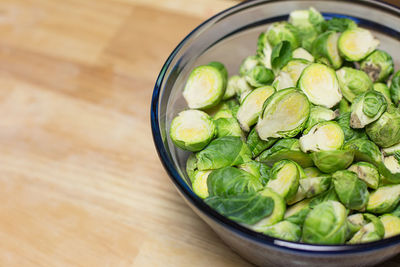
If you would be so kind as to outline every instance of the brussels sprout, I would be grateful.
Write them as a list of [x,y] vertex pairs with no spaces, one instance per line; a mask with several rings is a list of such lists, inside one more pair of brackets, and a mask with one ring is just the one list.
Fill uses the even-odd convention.
[[316,151],[327,151],[340,149],[343,145],[344,141],[344,134],[342,129],[338,123],[333,121],[327,121],[318,123],[311,128],[306,135],[303,135],[300,139],[300,147],[303,152]]
[[302,175],[302,170],[300,166],[294,162],[290,160],[282,160],[274,164],[271,170],[271,174],[270,179],[267,184],[267,187],[272,189],[286,200],[291,199],[296,193],[298,189],[300,176]]
[[270,216],[274,208],[274,202],[272,198],[263,195],[259,192],[254,192],[252,193],[244,193],[227,197],[221,196],[215,196],[209,197],[205,199],[205,203],[207,204],[219,213],[235,221],[242,223],[251,225],[256,223],[266,217]]
[[221,118],[214,120],[217,130],[217,135],[218,139],[219,137],[230,136],[243,137],[243,133],[240,126],[238,122],[235,118]]
[[379,185],[380,179],[380,175],[377,168],[372,164],[367,162],[358,162],[353,164],[347,169],[357,174],[358,178],[364,181],[367,185],[369,187],[373,189],[377,189]]
[[395,152],[400,152],[400,143],[396,144],[390,147],[384,148],[382,150],[383,155],[386,156],[394,155],[397,153]]
[[229,77],[228,82],[227,80],[227,85],[225,93],[223,97],[223,100],[225,100],[235,96],[238,91],[239,91],[238,86],[239,80],[241,79],[240,76],[236,75]]
[[343,130],[345,143],[351,140],[360,138],[363,139],[368,139],[368,138],[365,132],[361,129],[354,129],[350,127],[350,118],[351,114],[350,112],[346,112],[346,113],[341,114],[336,120]]
[[207,179],[211,171],[197,171],[194,176],[194,181],[192,182],[193,192],[197,194],[200,198],[207,198],[209,195],[207,183]]
[[[352,238],[351,237],[357,232],[367,223],[365,219],[364,218],[363,214],[359,213],[355,213],[357,214],[353,214],[347,217],[348,229],[348,237]],[[350,238],[346,238],[348,239]]]
[[187,160],[186,165],[186,171],[189,178],[192,183],[193,183],[195,176],[195,174],[197,170],[197,157],[196,159],[195,154],[190,154]]
[[[384,165],[390,173],[395,174],[396,174],[400,173],[400,171],[399,154],[397,153],[394,155],[392,155],[384,158],[383,163],[384,161]],[[382,173],[382,174],[386,174],[383,170]],[[387,177],[390,178],[390,177],[391,176]]]
[[368,193],[367,185],[362,180],[358,179],[357,175],[353,172],[346,170],[341,170],[335,172],[332,176],[335,190],[339,198],[341,203],[345,205],[348,209],[359,210],[363,210],[367,204],[369,196],[369,191]]
[[326,201],[314,207],[308,214],[304,222],[303,229],[302,237],[302,241],[306,243],[319,244],[342,244],[346,241],[347,227],[347,219],[346,221],[347,212],[344,206],[340,203],[336,201]]
[[292,79],[289,73],[282,71],[281,71],[275,79],[272,84],[273,87],[277,90],[287,89],[288,88],[295,87],[295,84]]
[[342,95],[339,88],[339,84],[334,70],[325,65],[317,63],[313,63],[304,69],[300,77],[298,82],[298,86],[307,96],[312,103],[316,105],[320,105],[328,108],[332,108],[334,106],[342,99]]
[[321,203],[323,203],[327,201],[339,201],[339,199],[336,193],[332,182],[331,187],[331,188],[330,188],[326,191],[316,196],[311,199],[309,205],[311,209],[312,209]]
[[384,238],[387,238],[400,234],[400,218],[391,214],[385,214],[380,217],[380,219],[384,227]]
[[386,112],[383,113],[380,118],[371,124],[366,127],[366,132],[370,139],[375,143],[380,146],[384,148],[392,146],[400,142],[400,110],[391,105],[392,106],[388,106]]
[[351,106],[349,102],[344,98],[342,98],[342,99],[339,103],[339,112],[341,116],[343,114],[351,111]]
[[378,146],[370,140],[358,138],[359,139],[354,139],[345,144],[343,149],[347,150],[351,150],[355,152],[354,157],[355,161],[365,161],[373,164],[377,167],[380,168],[379,167],[382,163],[382,156]]
[[373,82],[385,82],[389,76],[393,73],[394,69],[394,65],[392,57],[386,52],[381,50],[376,50],[368,56],[361,62],[360,69],[367,73]]
[[289,221],[295,224],[302,225],[307,215],[311,209],[309,205],[311,200],[312,199],[305,199],[288,208],[285,213],[284,218],[286,221]]
[[196,110],[187,110],[181,112],[173,119],[171,123],[170,134],[171,139],[174,143],[174,144],[183,149],[191,151],[198,151],[202,149],[216,136],[217,132],[216,127],[210,116],[204,112]]
[[251,160],[251,152],[247,145],[238,137],[228,136],[224,136],[226,137],[221,137],[214,140],[203,150],[196,153],[196,157],[198,161],[197,166],[199,170],[204,170],[217,169],[228,166],[233,166],[241,164]]
[[356,97],[351,107],[352,113],[351,111],[350,123],[351,128],[363,128],[367,125],[375,121],[385,112],[387,107],[387,103],[384,95],[376,91],[372,90],[364,93]]
[[317,62],[320,62],[328,65],[335,69],[340,68],[343,62],[342,58],[340,57],[337,45],[339,36],[340,34],[334,31],[327,31],[318,36],[314,41],[312,45],[312,53],[315,58]]
[[254,89],[251,85],[248,84],[245,77],[241,77],[235,81],[236,83],[235,87],[236,89],[236,94],[238,101],[239,99],[240,104],[245,97],[245,96]]
[[275,89],[271,86],[263,86],[265,87],[260,87],[250,92],[246,97],[241,104],[237,114],[237,118],[239,122],[242,129],[247,132],[250,130],[250,126],[254,125],[256,123],[259,116],[262,110],[263,105],[266,99],[274,93]]
[[248,72],[255,68],[255,67],[260,65],[259,59],[257,55],[252,55],[247,57],[242,61],[242,62],[239,69],[239,73],[241,76],[245,76]]
[[226,80],[224,75],[218,67],[207,65],[203,65],[195,68],[190,74],[183,91],[183,95],[185,99],[188,104],[189,108],[194,109],[206,109],[217,105],[225,94],[225,90]]
[[292,51],[291,44],[287,41],[282,41],[275,46],[273,47],[271,55],[271,65],[273,70],[275,74],[279,72],[281,68],[287,64],[292,58]]
[[395,209],[391,212],[391,214],[400,218],[400,205],[397,205]]
[[303,134],[307,134],[314,125],[321,122],[334,120],[338,115],[338,112],[321,106],[315,106],[311,107],[309,118],[305,126],[305,131],[304,129]]
[[297,29],[292,25],[287,22],[277,22],[272,24],[266,33],[267,39],[270,45],[273,47],[283,41],[288,41],[291,45],[292,49],[298,48],[299,44],[299,39]]
[[207,180],[207,184],[209,196],[216,196],[227,197],[244,193],[251,193],[256,192],[264,188],[258,178],[246,171],[233,167],[225,167],[220,169],[214,170],[209,174]]
[[391,98],[393,102],[396,106],[399,106],[400,102],[400,70],[393,75],[391,82],[390,89]]
[[302,59],[291,59],[282,69],[282,71],[288,73],[290,76],[294,84],[297,84],[299,78],[304,69],[311,64],[309,61]]
[[274,80],[274,76],[273,71],[263,66],[256,66],[250,70],[245,74],[245,78],[246,80],[251,86],[258,87],[264,86],[270,84]]
[[258,232],[263,232],[267,227],[275,224],[283,219],[286,209],[286,205],[284,199],[277,193],[273,190],[267,187],[260,192],[261,196],[272,198],[274,204],[272,213],[267,217],[266,217],[254,225],[250,226],[251,229]]
[[226,88],[227,84],[228,77],[228,73],[226,67],[221,62],[215,61],[211,61],[213,62],[208,63],[208,65],[216,68],[220,71],[223,77],[223,82],[224,80],[223,87],[224,88]]
[[315,59],[314,58],[308,51],[301,47],[300,47],[296,49],[292,52],[292,57],[295,59],[302,59],[306,60],[310,62],[314,62]]
[[281,137],[288,138],[296,136],[303,128],[308,118],[310,111],[310,104],[306,96],[301,92],[292,88],[281,90],[276,92],[267,99],[264,103],[263,110],[258,121],[256,128],[260,138],[263,140],[268,140],[271,138],[279,138]]
[[249,172],[259,180],[263,186],[265,186],[269,180],[270,176],[270,172],[271,168],[265,164],[261,163],[257,161],[250,161],[237,166],[240,169]]
[[366,210],[369,212],[380,214],[388,213],[395,209],[400,200],[400,185],[389,185],[380,187],[376,190],[371,193],[369,199]]
[[253,155],[253,157],[257,157],[260,153],[272,146],[277,140],[278,139],[270,139],[267,141],[261,140],[258,135],[258,134],[254,127],[250,132],[247,138],[247,144],[251,151]]
[[349,29],[343,32],[340,37],[338,41],[338,45],[340,53],[346,60],[351,61],[359,61],[363,59],[376,49],[380,42],[373,36],[369,30],[362,28],[358,28]]
[[372,89],[373,85],[371,80],[365,72],[355,69],[348,67],[343,67],[336,72],[337,76],[343,96],[350,102],[353,102],[357,95],[361,94]]
[[301,151],[300,148],[299,139],[290,138],[288,139],[283,139],[279,140],[269,149],[265,151],[260,155],[258,160],[265,163],[270,166],[283,159],[289,159],[294,161],[304,168],[309,167],[313,165],[313,163],[309,155]]
[[301,190],[302,190],[306,197],[306,198],[310,198],[315,196],[325,191],[330,187],[331,183],[331,176],[326,174],[322,174],[316,177],[307,177],[299,180]]
[[260,63],[264,65],[265,67],[270,69],[272,68],[271,63],[271,58],[272,48],[267,39],[267,37],[266,33],[261,33],[259,36],[257,44],[257,54],[259,58]]
[[331,173],[339,170],[344,169],[351,165],[353,161],[354,157],[354,151],[350,150],[335,150],[331,151],[320,151],[311,153],[311,157],[316,167],[323,172],[327,173]]
[[386,84],[382,83],[374,83],[373,86],[373,90],[377,91],[383,94],[385,98],[388,105],[392,104],[390,92],[389,88]]
[[347,18],[337,18],[335,17],[331,19],[326,21],[325,22],[323,26],[327,29],[325,30],[330,31],[343,32],[347,30],[348,29],[353,29],[357,28],[357,24],[352,20]]
[[318,177],[324,175],[318,168],[314,167],[307,167],[309,168],[304,168],[304,172],[307,177],[311,178]]
[[364,225],[348,242],[348,244],[354,244],[370,242],[376,241],[382,239],[384,236],[384,227],[382,223],[378,218],[371,214],[364,214],[364,218],[368,221],[371,221],[370,222]]
[[273,225],[266,228],[263,233],[267,235],[272,237],[281,239],[294,242],[298,242],[300,240],[301,234],[301,230],[300,226],[297,225],[288,221],[282,221],[278,223]]

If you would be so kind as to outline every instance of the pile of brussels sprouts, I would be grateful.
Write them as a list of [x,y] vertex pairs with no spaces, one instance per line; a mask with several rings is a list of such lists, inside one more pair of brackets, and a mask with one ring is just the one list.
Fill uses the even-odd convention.
[[379,42],[369,30],[358,26],[354,21],[346,18],[335,18],[326,21],[316,9],[292,11],[288,22],[278,22],[271,25],[258,39],[256,54],[243,59],[238,75],[229,77],[225,66],[219,61],[196,67],[191,73],[182,92],[189,108],[181,112],[172,120],[169,136],[178,147],[192,152],[187,161],[187,172],[193,191],[217,212],[253,230],[273,237],[291,241],[318,244],[354,244],[374,241],[400,234],[400,70],[393,75],[394,67],[392,58],[387,52],[377,49]]

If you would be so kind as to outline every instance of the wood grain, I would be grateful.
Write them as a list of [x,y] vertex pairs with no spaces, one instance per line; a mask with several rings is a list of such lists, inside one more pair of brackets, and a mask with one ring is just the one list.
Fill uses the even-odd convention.
[[157,74],[170,52],[187,33],[209,16],[236,3],[232,0],[65,0],[61,1],[41,0],[2,0],[0,6],[0,178],[0,266],[244,266],[249,265],[224,245],[214,234],[186,205],[176,192],[160,163],[152,143],[149,119],[149,107],[152,90]]

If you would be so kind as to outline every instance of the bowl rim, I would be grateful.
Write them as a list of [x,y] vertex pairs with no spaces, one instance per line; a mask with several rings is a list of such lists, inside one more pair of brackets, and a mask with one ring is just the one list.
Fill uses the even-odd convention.
[[[382,249],[400,244],[400,235],[377,241],[362,244],[348,245],[318,245],[287,241],[271,237],[251,230],[235,222],[220,214],[204,203],[191,189],[175,168],[173,163],[169,157],[161,136],[161,132],[159,122],[159,102],[165,75],[176,55],[194,34],[198,32],[206,26],[232,13],[236,13],[238,9],[246,8],[265,3],[270,3],[288,1],[294,0],[255,0],[251,1],[245,1],[224,10],[209,18],[201,23],[194,29],[179,43],[166,60],[157,78],[154,88],[151,101],[150,116],[151,125],[153,140],[159,157],[170,178],[183,197],[210,219],[232,232],[244,238],[256,243],[278,250],[283,250],[288,252],[315,255],[335,255],[357,253],[364,253]],[[382,0],[352,0],[360,4],[367,5],[376,8],[383,9],[391,13],[400,14],[400,7],[387,3]],[[335,0],[339,2],[348,2],[345,0]]]

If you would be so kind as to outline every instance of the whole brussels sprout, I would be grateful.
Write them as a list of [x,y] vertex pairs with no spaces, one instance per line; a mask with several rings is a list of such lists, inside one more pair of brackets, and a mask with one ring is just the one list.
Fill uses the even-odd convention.
[[335,119],[338,115],[338,112],[321,106],[314,106],[312,107],[311,108],[309,118],[305,126],[305,131],[304,129],[303,134],[307,134],[311,128],[312,127],[318,123],[326,121],[330,121]]
[[253,55],[246,57],[242,62],[239,69],[239,73],[241,76],[245,76],[246,74],[257,66],[259,66],[261,65],[259,59],[260,58],[256,55]]
[[251,160],[252,155],[250,150],[246,144],[238,137],[230,136],[224,136],[226,137],[221,137],[214,140],[205,148],[203,150],[196,153],[197,163],[197,169],[202,170],[219,169],[228,166],[233,166],[241,164]]
[[382,83],[374,83],[373,86],[373,90],[377,91],[383,94],[385,98],[388,105],[392,104],[390,90],[388,86],[386,84]]
[[314,62],[315,59],[314,58],[307,50],[301,47],[299,47],[293,51],[292,56],[295,59],[302,59],[306,60],[310,62]]
[[269,180],[271,173],[271,168],[265,164],[262,163],[257,161],[250,161],[237,166],[240,169],[248,172],[254,176],[260,181],[263,186],[265,186]]
[[357,232],[354,235],[348,242],[348,244],[354,244],[370,242],[376,241],[382,239],[384,236],[384,227],[381,221],[375,216],[371,214],[364,214],[364,219],[365,219],[370,222],[366,224]]
[[207,182],[208,177],[211,172],[212,171],[197,171],[194,176],[194,180],[192,183],[193,192],[197,194],[200,198],[207,198],[209,195],[208,189]]
[[372,164],[367,162],[358,162],[353,164],[347,169],[357,174],[358,178],[364,181],[367,185],[369,187],[373,189],[377,189],[379,185],[380,179],[380,175],[377,168]]
[[291,199],[296,193],[298,189],[299,185],[299,180],[302,175],[304,175],[302,168],[296,163],[290,160],[282,160],[274,164],[271,170],[271,175],[269,180],[267,184],[267,187],[272,189],[286,200]]
[[302,241],[306,243],[319,244],[342,244],[346,241],[347,227],[347,213],[346,209],[340,202],[334,201],[326,201],[315,206],[308,214],[304,222],[303,229],[302,237]]
[[364,129],[355,129],[351,128],[350,123],[351,112],[346,112],[346,113],[342,113],[336,120],[337,122],[341,127],[343,131],[344,135],[344,142],[346,143],[351,140],[360,138],[363,139],[368,139],[367,135],[366,134],[363,130]]
[[399,106],[400,100],[400,70],[393,75],[391,82],[390,89],[391,98],[393,102],[396,106]]
[[339,198],[341,203],[345,205],[348,209],[359,210],[363,210],[367,204],[369,196],[369,191],[368,193],[367,185],[362,180],[358,179],[357,175],[350,171],[345,170],[341,170],[335,172],[332,176],[335,190]]
[[379,44],[379,40],[375,38],[369,30],[359,27],[349,29],[343,32],[339,38],[338,42],[338,46],[340,53],[346,60],[351,61],[359,61],[363,59],[376,49]]
[[[271,166],[277,162],[284,159],[288,159],[294,161],[304,168],[309,167],[313,165],[310,155],[305,153],[300,150],[299,140],[294,138],[290,138],[286,139],[281,139],[276,142],[270,149],[266,150],[260,155],[258,160],[265,163],[270,166]],[[272,140],[276,141],[273,138]]]
[[288,89],[280,90],[271,95],[264,103],[263,110],[258,121],[256,128],[260,138],[267,141],[271,138],[279,138],[281,137],[288,138],[296,136],[303,128],[308,118],[310,111],[310,104],[306,96],[298,90],[291,88]]
[[301,150],[306,153],[310,151],[325,151],[336,150],[340,149],[343,145],[344,141],[344,134],[342,129],[338,123],[333,121],[326,121],[318,123],[311,128],[308,133],[302,136],[299,141]]
[[305,199],[301,201],[292,206],[291,206],[287,209],[285,214],[284,217],[285,220],[293,223],[298,225],[302,225],[307,215],[311,209],[309,204],[310,204],[311,199]]
[[380,217],[380,219],[383,225],[384,229],[384,238],[387,238],[400,234],[400,218],[391,214],[385,214]]
[[370,139],[375,143],[380,146],[384,148],[389,147],[400,142],[400,110],[397,109],[392,105],[387,108],[387,110],[380,117],[380,118],[366,127],[366,132]]
[[270,69],[272,68],[271,63],[272,46],[270,44],[267,38],[267,34],[265,33],[261,33],[259,36],[257,44],[257,53],[260,63],[264,65],[266,68]]
[[360,69],[367,73],[373,82],[385,82],[389,76],[393,73],[394,69],[394,65],[392,57],[386,52],[381,50],[376,50],[368,56],[361,62]]
[[281,70],[277,76],[276,75],[274,82],[273,80],[272,86],[278,91],[284,89],[295,87],[295,84],[292,79],[289,73],[282,71]]
[[281,239],[294,242],[298,242],[300,240],[301,234],[301,230],[300,226],[297,225],[288,221],[282,221],[278,223],[273,225],[266,228],[263,233],[267,235],[272,237]]
[[353,102],[356,97],[357,96],[372,89],[373,85],[372,81],[366,73],[360,70],[348,67],[343,67],[336,72],[342,94],[349,102]]
[[323,64],[317,63],[313,63],[304,69],[299,79],[298,83],[298,87],[306,94],[312,104],[316,105],[320,105],[328,108],[332,108],[334,106],[339,103],[342,98],[342,94],[339,87],[339,83],[334,70],[327,66]]
[[266,33],[267,37],[267,39],[272,47],[276,46],[277,44],[283,41],[288,41],[291,45],[292,49],[293,49],[297,48],[300,44],[298,33],[297,29],[292,25],[287,22],[277,22],[272,24]]
[[248,71],[244,76],[246,80],[251,86],[255,87],[259,87],[271,84],[274,79],[274,75],[271,69],[266,68],[263,66],[255,66],[255,67]]
[[253,155],[253,157],[256,157],[261,154],[260,153],[269,148],[278,140],[272,138],[267,141],[261,140],[258,135],[258,134],[254,127],[250,132],[247,138],[247,144]]
[[315,58],[317,62],[320,62],[330,66],[335,69],[340,68],[343,62],[342,58],[339,54],[338,46],[337,45],[340,34],[334,31],[326,31],[317,37],[314,41],[312,45],[312,53]]
[[377,189],[371,193],[369,199],[366,210],[373,213],[379,214],[390,213],[396,207],[400,200],[400,185],[390,185],[386,186],[382,186]]
[[377,91],[371,90],[357,96],[354,101],[351,107],[352,113],[351,111],[350,126],[353,128],[363,128],[367,125],[379,119],[381,115],[385,112],[387,107],[387,103],[384,95]]
[[333,150],[331,151],[320,151],[311,153],[311,158],[313,162],[318,169],[326,173],[330,173],[347,168],[353,161],[355,152],[351,150]]
[[209,144],[212,139],[216,136],[217,132],[215,124],[209,115],[204,112],[197,110],[186,110],[181,112],[173,119],[171,123],[170,134],[171,139],[174,143],[174,144],[183,149],[191,151],[198,151],[202,149]]

